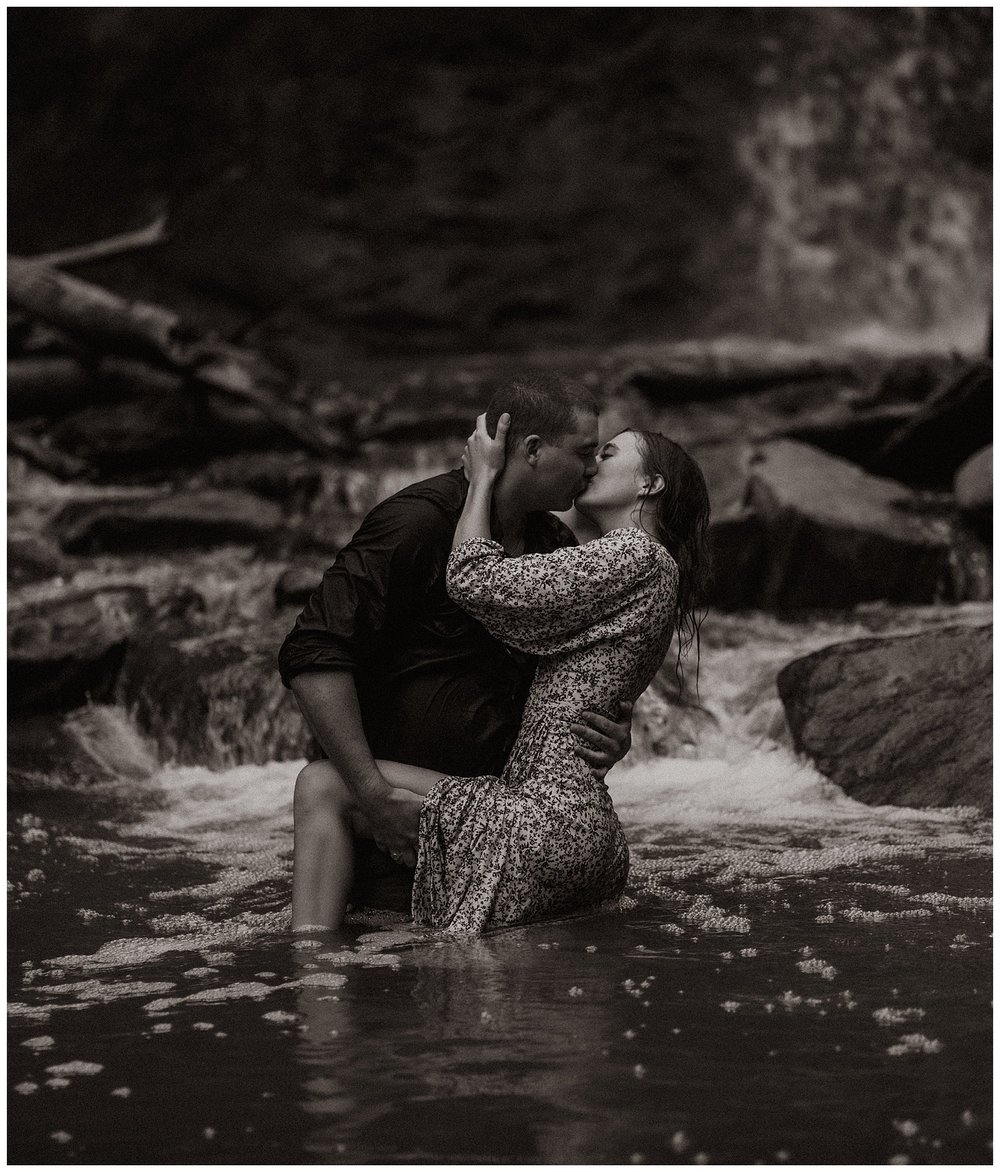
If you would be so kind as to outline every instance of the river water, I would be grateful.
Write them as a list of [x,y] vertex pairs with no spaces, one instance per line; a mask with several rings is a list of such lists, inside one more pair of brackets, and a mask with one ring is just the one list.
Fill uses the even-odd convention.
[[918,810],[860,805],[795,756],[781,733],[773,673],[796,653],[872,630],[862,619],[798,627],[755,616],[730,620],[704,649],[700,693],[711,722],[670,758],[642,751],[608,778],[634,854],[624,906],[459,941],[412,929],[392,912],[359,912],[338,936],[288,934],[292,786],[300,761],[215,770],[166,764],[120,708],[94,706],[65,723],[93,771],[42,774],[16,792],[10,826],[10,1160],[27,1163],[371,1163],[375,1162],[742,1163],[989,1163],[990,1137],[991,823],[975,809]]

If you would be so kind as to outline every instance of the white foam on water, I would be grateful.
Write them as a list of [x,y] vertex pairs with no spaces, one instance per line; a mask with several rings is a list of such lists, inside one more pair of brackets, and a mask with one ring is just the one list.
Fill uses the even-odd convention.
[[916,835],[962,827],[971,812],[967,809],[920,810],[893,806],[872,807],[848,797],[837,785],[783,747],[745,750],[733,760],[664,758],[632,765],[622,764],[610,772],[606,781],[625,830],[648,837],[673,828],[712,827],[736,822],[743,827],[778,827],[801,823],[826,824],[863,823],[905,827]]

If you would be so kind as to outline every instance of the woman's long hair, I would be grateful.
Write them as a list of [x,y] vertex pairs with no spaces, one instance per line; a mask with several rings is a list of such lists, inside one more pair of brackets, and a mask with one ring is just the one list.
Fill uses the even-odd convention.
[[684,677],[682,659],[688,653],[693,642],[696,646],[697,664],[700,667],[700,628],[707,612],[708,591],[711,580],[711,557],[707,534],[710,511],[709,497],[703,474],[694,459],[679,445],[662,434],[649,431],[636,431],[643,473],[651,477],[659,475],[666,485],[660,494],[644,498],[639,507],[641,520],[648,521],[651,510],[656,534],[676,562],[679,572],[677,615],[678,651],[675,671],[679,687],[683,691]]

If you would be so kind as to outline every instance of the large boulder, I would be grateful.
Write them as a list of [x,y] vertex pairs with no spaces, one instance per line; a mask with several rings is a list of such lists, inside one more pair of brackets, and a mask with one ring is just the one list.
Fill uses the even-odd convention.
[[868,474],[851,464],[804,444],[780,439],[762,446],[752,467],[745,503],[758,514],[765,529],[766,568],[754,602],[764,608],[849,607],[860,602],[879,599],[898,602],[930,602],[949,593],[951,586],[951,530],[945,518],[921,513],[919,499],[904,485]]
[[713,576],[710,598],[712,605],[728,610],[753,605],[765,567],[764,528],[759,514],[745,503],[754,451],[750,444],[739,442],[718,442],[691,446],[691,452],[703,473],[708,491],[711,511],[708,535],[713,567]]
[[141,624],[148,620],[152,612],[145,592],[134,585],[117,588],[90,588],[13,603],[8,612],[8,702],[11,712],[73,708],[89,699],[106,699],[113,687],[128,645]]
[[909,635],[865,639],[834,645],[789,663],[776,678],[796,749],[811,757],[818,768],[854,798],[867,803],[929,807],[969,805],[992,809],[992,629],[990,625],[951,627]]
[[992,471],[992,457],[993,445],[989,444],[968,458],[957,471],[954,480],[954,490],[957,503],[963,509],[972,511],[992,507],[993,490]]
[[181,630],[152,632],[126,654],[115,696],[130,711],[141,730],[157,742],[160,758],[183,764],[199,764],[215,770],[241,764],[293,759],[306,756],[310,737],[292,694],[282,686],[277,670],[277,650],[286,628],[273,625],[249,630],[229,630],[209,635],[192,636]]
[[144,495],[127,498],[73,502],[60,511],[53,523],[62,547],[67,552],[84,554],[145,552],[179,548],[208,547],[229,543],[271,544],[283,530],[282,512],[277,505],[245,492],[206,489],[159,496]]

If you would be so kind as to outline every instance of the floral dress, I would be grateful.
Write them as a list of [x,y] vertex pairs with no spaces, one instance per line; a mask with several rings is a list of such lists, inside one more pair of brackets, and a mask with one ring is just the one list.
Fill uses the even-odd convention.
[[430,790],[422,806],[412,908],[414,921],[463,933],[563,913],[619,896],[629,869],[628,849],[607,788],[574,752],[575,738],[569,727],[585,708],[614,716],[619,700],[635,700],[661,666],[674,631],[678,567],[664,547],[640,530],[623,527],[585,545],[510,559],[498,543],[476,537],[453,550],[446,569],[449,595],[505,644],[540,657],[516,741],[501,776],[445,777]]

